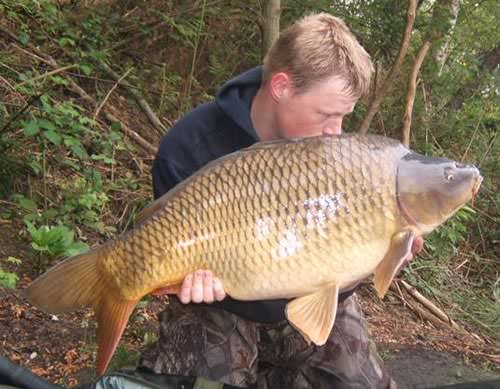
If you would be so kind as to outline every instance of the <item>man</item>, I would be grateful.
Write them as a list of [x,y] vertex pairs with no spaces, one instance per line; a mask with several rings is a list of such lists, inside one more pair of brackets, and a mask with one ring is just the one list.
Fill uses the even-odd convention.
[[[368,91],[373,67],[369,56],[343,22],[329,14],[323,13],[304,17],[285,30],[267,54],[263,66],[252,69],[226,83],[217,94],[215,101],[197,107],[178,122],[163,139],[153,166],[153,184],[155,197],[159,197],[210,161],[259,141],[342,133],[342,119],[352,111],[358,99]],[[226,297],[221,282],[208,271],[201,270],[187,276],[178,295],[171,303],[161,315],[160,340],[143,356],[141,364],[159,373],[201,376],[235,385],[269,388],[338,388],[342,387],[381,388],[390,387],[391,380],[382,368],[379,359],[368,341],[367,328],[353,290],[343,292],[340,296],[335,326],[326,344],[320,347],[308,344],[286,321],[284,310],[287,300],[242,302]]]

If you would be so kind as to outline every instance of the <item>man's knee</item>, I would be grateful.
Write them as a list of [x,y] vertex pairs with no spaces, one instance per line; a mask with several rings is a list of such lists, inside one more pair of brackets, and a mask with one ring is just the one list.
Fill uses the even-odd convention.
[[257,340],[257,332],[253,324],[225,311],[204,306],[183,306],[175,302],[160,314],[160,339],[142,355],[140,365],[162,374],[192,375],[217,380],[236,385],[255,382],[256,378]]

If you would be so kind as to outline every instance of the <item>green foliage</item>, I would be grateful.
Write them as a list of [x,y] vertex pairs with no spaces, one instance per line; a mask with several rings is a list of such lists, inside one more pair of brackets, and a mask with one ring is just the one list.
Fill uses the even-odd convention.
[[85,160],[88,156],[87,152],[82,142],[82,138],[97,134],[89,129],[94,124],[91,119],[82,114],[83,109],[70,101],[53,104],[47,94],[40,97],[42,117],[36,117],[28,121],[24,122],[23,127],[25,136],[30,137],[37,136],[41,142],[48,141],[55,145],[60,145],[66,148],[75,157]]
[[[19,280],[19,278],[16,273],[4,270],[0,265],[0,287],[11,288],[15,288],[18,280]],[[19,265],[22,261],[14,257],[8,257],[5,261],[12,264]]]
[[88,250],[88,245],[82,242],[74,242],[74,232],[64,225],[50,226],[44,225],[37,227],[29,221],[26,221],[26,226],[32,240],[31,247],[38,252],[51,257],[72,256]]
[[11,272],[5,271],[0,267],[0,285],[1,287],[10,288],[15,288],[18,280],[19,278],[16,274]]
[[112,371],[127,367],[134,366],[136,365],[139,359],[140,355],[139,351],[121,344],[119,344],[113,357],[110,363],[109,370]]
[[91,177],[78,177],[74,180],[70,182],[62,184],[61,188],[63,191],[63,201],[58,211],[59,216],[63,222],[74,224],[83,224],[101,233],[112,233],[116,231],[115,227],[105,225],[101,218],[105,208],[109,202],[109,198],[104,191],[101,174],[94,169],[89,175]]
[[457,255],[461,243],[463,243],[467,237],[467,226],[473,219],[476,212],[470,207],[466,206],[458,211],[454,217],[436,230],[426,238],[426,248],[429,250],[432,257],[437,259],[442,258],[448,258],[453,255]]

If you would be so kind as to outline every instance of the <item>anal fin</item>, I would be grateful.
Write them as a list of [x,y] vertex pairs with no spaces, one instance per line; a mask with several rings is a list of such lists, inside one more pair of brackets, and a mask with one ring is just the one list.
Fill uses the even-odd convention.
[[312,342],[317,345],[323,345],[326,343],[334,324],[336,314],[338,299],[339,288],[335,285],[331,285],[312,294],[297,298],[287,304],[286,313],[287,318],[292,325],[301,333],[308,342]]
[[384,257],[375,270],[374,275],[374,286],[380,298],[383,298],[394,278],[402,266],[412,255],[411,248],[416,236],[415,232],[410,230],[406,230],[393,235],[389,249]]

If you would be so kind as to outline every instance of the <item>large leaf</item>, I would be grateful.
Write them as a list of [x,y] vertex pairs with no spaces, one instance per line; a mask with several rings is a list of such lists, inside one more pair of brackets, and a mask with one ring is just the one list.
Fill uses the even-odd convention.
[[44,132],[44,136],[51,142],[56,145],[60,145],[62,141],[62,137],[57,132],[50,130],[52,131],[46,131]]
[[39,132],[40,128],[39,124],[37,120],[31,120],[24,125],[24,127],[23,131],[26,136],[33,136],[37,134]]

